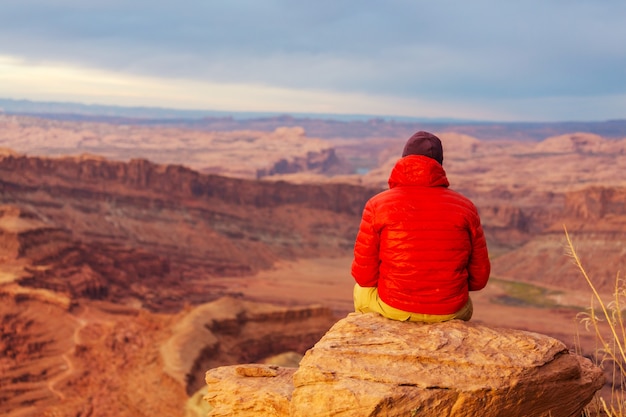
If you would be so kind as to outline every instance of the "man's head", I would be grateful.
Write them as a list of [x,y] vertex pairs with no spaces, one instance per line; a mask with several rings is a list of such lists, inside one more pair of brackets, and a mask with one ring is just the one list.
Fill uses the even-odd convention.
[[405,145],[402,155],[402,157],[410,155],[424,155],[436,160],[441,165],[443,161],[443,151],[440,139],[436,136],[428,132],[423,131],[419,131],[409,138]]

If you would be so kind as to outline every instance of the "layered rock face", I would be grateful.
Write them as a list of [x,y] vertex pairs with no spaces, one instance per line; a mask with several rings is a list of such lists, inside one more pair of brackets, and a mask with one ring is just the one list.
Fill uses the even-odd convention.
[[206,368],[213,366],[263,360],[280,353],[288,352],[302,356],[336,321],[328,309],[313,305],[289,308],[228,298],[200,305],[175,315],[159,314],[103,301],[82,300],[70,308],[52,291],[23,288],[14,293],[9,286],[0,286],[0,415],[14,417],[56,416],[61,417],[145,417],[150,416],[187,417],[206,416],[206,412],[192,414],[186,409],[189,395],[202,385]]
[[169,272],[169,263],[166,258],[157,256],[142,250],[106,243],[96,244],[75,240],[70,230],[47,224],[31,212],[11,205],[0,205],[0,258],[4,272],[2,281],[14,281],[22,286],[44,289],[71,299],[83,297],[94,299],[110,299],[123,300],[129,297],[145,297],[150,292],[149,288],[157,285]]
[[[626,257],[626,247],[623,240],[626,235],[626,187],[597,187],[593,186],[579,191],[572,191],[564,194],[559,217],[554,211],[551,215],[553,222],[534,234],[533,238],[525,242],[519,247],[494,259],[492,266],[492,276],[511,277],[518,281],[534,282],[564,288],[586,290],[588,285],[572,262],[569,256],[564,256],[566,245],[564,234],[565,225],[575,245],[576,250],[586,270],[591,273],[594,285],[602,292],[612,292],[614,288],[618,272],[624,268]],[[531,214],[529,217],[537,219],[543,216]],[[493,229],[486,231],[493,236]],[[550,213],[547,209],[543,217]]]
[[353,244],[362,206],[373,190],[346,184],[297,185],[288,183],[238,179],[199,173],[183,166],[154,164],[146,160],[136,160],[126,163],[91,157],[46,158],[5,155],[0,157],[0,258],[4,269],[12,267],[12,278],[0,279],[66,294],[73,298],[82,297],[128,303],[139,303],[152,309],[174,311],[186,303],[198,304],[232,293],[232,289],[211,282],[211,277],[235,277],[248,276],[270,267],[280,259],[333,256],[349,252]]
[[373,313],[365,314],[352,313],[335,324],[317,344],[306,353],[297,370],[257,365],[243,365],[210,369],[206,375],[208,391],[207,401],[214,406],[210,416],[244,415],[249,416],[433,416],[486,417],[493,416],[576,417],[605,381],[602,371],[585,358],[569,352],[563,343],[547,336],[518,330],[492,328],[470,322],[453,321],[435,324],[422,324],[392,321]]
[[225,297],[210,303],[204,304],[195,308],[182,318],[173,328],[173,334],[160,348],[167,374],[186,388],[190,395],[202,387],[203,383],[202,377],[207,368],[228,363],[245,363],[251,361],[258,361],[283,352],[294,352],[302,354],[316,342],[320,336],[332,326],[334,319],[330,309],[319,306],[312,306],[288,308],[264,303],[255,303],[229,297]]

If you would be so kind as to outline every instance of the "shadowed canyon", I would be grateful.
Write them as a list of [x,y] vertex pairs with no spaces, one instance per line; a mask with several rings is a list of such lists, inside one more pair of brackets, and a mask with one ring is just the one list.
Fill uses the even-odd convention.
[[[351,250],[366,199],[385,188],[388,175],[407,137],[408,127],[378,120],[361,125],[279,119],[235,124],[231,122],[154,125],[129,121],[59,120],[0,114],[0,413],[10,416],[203,416],[196,403],[206,369],[228,364],[275,361],[294,364],[336,321],[352,311]],[[602,294],[610,294],[626,257],[626,134],[603,135],[579,131],[512,131],[429,126],[444,142],[444,165],[453,189],[473,199],[482,217],[492,260],[492,279],[485,290],[472,295],[475,307],[474,321],[488,325],[533,331],[553,336],[590,357],[595,349],[593,337],[582,329],[577,315],[589,306],[590,290],[568,253],[564,232],[566,226],[585,268]]]

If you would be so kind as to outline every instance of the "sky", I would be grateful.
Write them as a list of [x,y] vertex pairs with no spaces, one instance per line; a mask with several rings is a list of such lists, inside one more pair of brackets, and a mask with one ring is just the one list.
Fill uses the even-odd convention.
[[315,0],[3,0],[0,9],[0,98],[188,109],[258,112],[363,114],[389,117],[447,118],[492,121],[597,121],[626,118],[626,0]]

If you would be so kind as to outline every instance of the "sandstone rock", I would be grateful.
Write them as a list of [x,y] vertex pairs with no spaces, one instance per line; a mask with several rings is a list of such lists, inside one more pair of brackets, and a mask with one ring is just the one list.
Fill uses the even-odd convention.
[[209,393],[205,398],[213,407],[208,416],[253,416],[276,417],[289,415],[290,400],[293,389],[293,378],[294,368],[287,368],[270,365],[259,365],[251,364],[239,366],[227,366],[216,368],[207,373],[206,381],[209,386]]
[[[225,367],[209,370],[206,379],[210,389],[207,399],[216,408],[211,415],[228,415],[323,416],[482,416],[535,416],[570,417],[577,416],[603,384],[604,378],[601,370],[584,358],[569,352],[564,344],[557,340],[540,334],[510,329],[496,329],[470,322],[453,321],[436,324],[422,324],[391,321],[375,314],[352,313],[335,324],[317,344],[307,352],[293,376],[293,389],[289,386],[291,377],[290,372],[277,367],[275,376],[247,377],[233,367]],[[290,398],[289,411],[285,411],[285,402]]]

